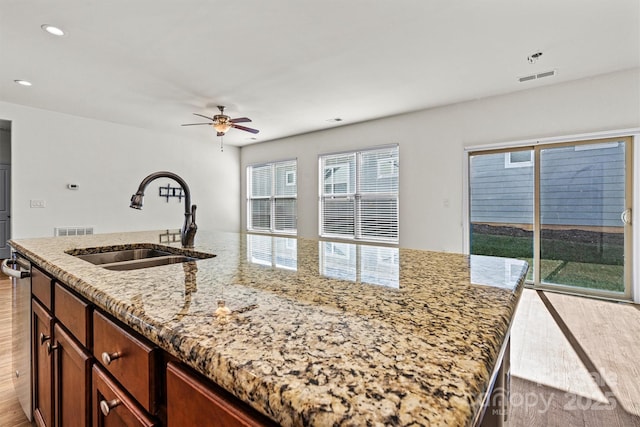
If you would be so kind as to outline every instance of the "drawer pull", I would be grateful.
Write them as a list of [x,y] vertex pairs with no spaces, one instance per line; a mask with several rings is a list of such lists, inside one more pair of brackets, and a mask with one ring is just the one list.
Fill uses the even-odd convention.
[[101,410],[101,411],[105,417],[109,415],[111,409],[121,404],[121,401],[117,399],[114,399],[109,401],[103,400],[101,400],[99,405]]
[[57,345],[52,346],[51,343],[48,342],[47,345],[47,354],[50,355],[52,351],[56,350],[60,347]]
[[45,334],[41,332],[39,337],[40,345],[45,345],[43,344],[51,338],[49,335],[45,335]]
[[106,365],[110,365],[110,363],[114,360],[119,358],[122,356],[121,353],[117,352],[111,353],[111,354],[107,352],[103,352],[101,356],[102,362]]

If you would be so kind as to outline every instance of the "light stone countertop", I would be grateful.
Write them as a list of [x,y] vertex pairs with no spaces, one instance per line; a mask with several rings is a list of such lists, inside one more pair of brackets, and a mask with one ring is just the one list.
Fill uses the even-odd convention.
[[[475,416],[477,403],[484,394],[522,291],[528,264],[518,260],[260,235],[198,231],[195,250],[215,254],[213,259],[128,271],[110,271],[65,253],[75,249],[129,245],[161,245],[158,231],[85,236],[11,240],[12,247],[95,304],[266,415],[284,425],[427,425],[468,426]],[[215,316],[219,301],[231,310],[231,314]]]

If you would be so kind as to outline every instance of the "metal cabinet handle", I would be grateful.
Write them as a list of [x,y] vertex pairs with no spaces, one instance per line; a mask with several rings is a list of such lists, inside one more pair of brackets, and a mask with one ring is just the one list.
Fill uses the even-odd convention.
[[41,332],[39,336],[40,345],[44,345],[45,342],[49,340],[50,340],[51,337],[49,335],[45,335],[45,334]]
[[121,357],[123,355],[119,352],[110,353],[106,352],[101,353],[101,358],[105,366],[106,365],[110,365],[112,361]]
[[47,354],[50,355],[52,351],[56,350],[60,347],[57,345],[52,346],[50,342],[47,342]]
[[105,417],[109,415],[111,409],[121,404],[121,401],[117,399],[113,399],[109,401],[103,400],[101,400],[99,404],[101,412],[102,412]]

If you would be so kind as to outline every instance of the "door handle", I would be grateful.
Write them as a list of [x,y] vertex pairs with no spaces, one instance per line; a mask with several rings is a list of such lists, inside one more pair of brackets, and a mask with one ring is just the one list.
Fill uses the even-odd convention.
[[631,208],[627,208],[629,209],[625,209],[621,214],[621,221],[626,225],[631,225],[632,223],[632,219],[631,221],[632,216],[632,212]]

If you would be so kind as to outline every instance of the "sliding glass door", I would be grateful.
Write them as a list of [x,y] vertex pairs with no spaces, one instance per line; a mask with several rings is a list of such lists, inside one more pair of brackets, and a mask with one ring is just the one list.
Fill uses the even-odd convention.
[[536,287],[561,290],[577,293],[624,299],[630,298],[631,256],[631,138],[614,139],[539,146],[507,151],[471,153],[470,158],[470,229],[471,253],[519,258],[527,260],[531,265],[528,281]]
[[530,267],[527,280],[533,280],[534,227],[534,151],[530,148],[522,150],[485,153],[470,156],[470,253],[521,259],[528,261]]
[[575,143],[539,149],[539,185],[540,275],[537,285],[585,293],[628,297],[629,293],[627,288],[629,267],[625,262],[630,240],[631,176],[631,151],[630,142],[624,139],[610,141]]

